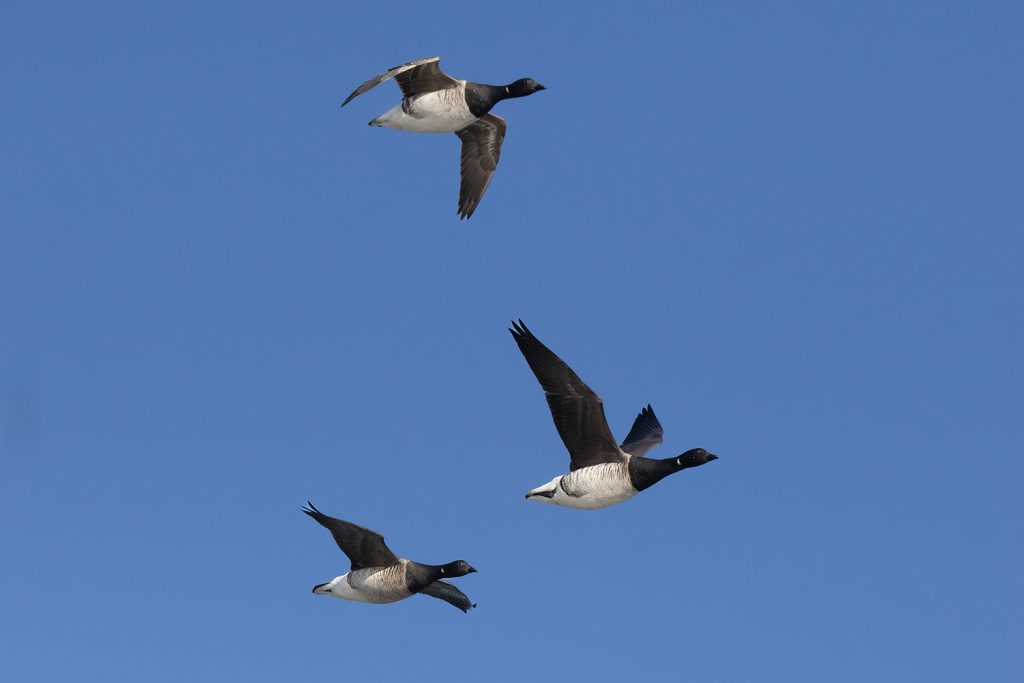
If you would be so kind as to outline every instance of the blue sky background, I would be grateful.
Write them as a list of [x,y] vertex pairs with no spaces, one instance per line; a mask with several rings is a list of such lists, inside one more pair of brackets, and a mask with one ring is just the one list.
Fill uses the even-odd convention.
[[[1022,680],[1024,507],[1022,500],[1024,153],[1024,10],[1015,2],[613,4],[387,3],[13,3],[0,10],[0,212],[0,487],[2,668],[9,680],[405,680],[623,679],[733,681]],[[568,462],[535,381],[505,328],[520,316],[603,397],[613,432],[624,436],[636,411],[650,401],[667,429],[659,458],[704,445],[722,459],[670,479],[619,507],[587,513],[524,502],[522,493],[564,471]],[[480,209],[468,223],[457,221],[458,139],[367,128],[399,95],[389,83],[338,110],[356,84],[396,63],[436,53],[451,75],[498,84],[529,74],[550,89],[495,109],[510,122],[500,167]],[[308,497],[324,511],[380,530],[396,553],[430,563],[466,558],[481,571],[458,583],[480,606],[467,616],[429,597],[376,607],[314,597],[309,589],[348,568],[327,533],[298,511]]]

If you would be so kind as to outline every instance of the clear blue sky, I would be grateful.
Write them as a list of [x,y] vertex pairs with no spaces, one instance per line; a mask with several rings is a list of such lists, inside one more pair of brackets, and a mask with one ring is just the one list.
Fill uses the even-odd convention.
[[[0,213],[0,463],[2,672],[8,680],[348,680],[375,673],[391,680],[673,680],[706,681],[1022,680],[1023,573],[1024,185],[1024,12],[1017,3],[879,2],[530,5],[402,3],[6,3],[0,13]],[[669,479],[619,507],[587,513],[524,502],[522,493],[564,471],[568,462],[536,383],[505,327],[520,316],[603,397],[613,431],[622,437],[638,409],[650,401],[667,429],[660,458],[703,445],[722,459]],[[457,221],[458,139],[367,128],[366,122],[399,100],[390,83],[338,110],[356,84],[396,63],[437,53],[449,74],[497,84],[532,75],[549,90],[495,109],[510,122],[500,169],[471,221]],[[480,606],[467,616],[429,597],[376,607],[314,597],[309,589],[348,568],[328,534],[298,510],[308,498],[326,512],[381,530],[397,554],[433,563],[464,557],[481,570],[458,583]]]

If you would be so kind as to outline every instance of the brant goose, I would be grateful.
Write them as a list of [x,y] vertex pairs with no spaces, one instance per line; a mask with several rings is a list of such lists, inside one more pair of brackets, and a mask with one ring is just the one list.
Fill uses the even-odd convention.
[[393,68],[365,82],[349,95],[341,106],[390,78],[395,79],[403,93],[403,100],[391,109],[370,121],[369,125],[417,132],[456,133],[462,142],[461,163],[461,180],[458,212],[460,219],[471,217],[487,189],[497,165],[506,128],[506,120],[487,112],[498,102],[504,99],[526,96],[546,88],[530,78],[523,78],[504,86],[497,86],[475,83],[450,77],[439,69],[439,56],[416,60]]
[[441,565],[428,565],[396,557],[386,545],[380,534],[351,523],[324,515],[310,502],[302,510],[330,531],[336,542],[351,562],[350,572],[313,587],[313,594],[331,596],[348,600],[379,604],[399,601],[418,592],[446,601],[464,612],[476,606],[454,585],[441,579],[461,577],[477,571],[466,562],[460,560]]
[[692,449],[676,457],[661,460],[644,457],[645,452],[663,442],[663,430],[650,405],[640,412],[624,442],[618,446],[606,421],[601,398],[581,380],[569,366],[536,338],[521,320],[509,329],[521,351],[544,390],[556,428],[570,455],[570,471],[527,493],[526,499],[581,509],[598,509],[624,501],[673,473],[709,462],[719,457],[700,448]]

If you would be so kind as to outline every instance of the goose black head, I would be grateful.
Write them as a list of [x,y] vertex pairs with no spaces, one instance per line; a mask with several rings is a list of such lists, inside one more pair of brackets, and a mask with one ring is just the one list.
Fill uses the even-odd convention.
[[449,578],[460,577],[478,571],[463,560],[458,560],[441,566],[441,573],[444,577]]
[[683,469],[700,466],[718,458],[718,456],[708,452],[702,448],[695,448],[685,452],[676,458],[676,463],[679,469]]
[[507,97],[523,97],[547,88],[531,78],[522,78],[506,86]]

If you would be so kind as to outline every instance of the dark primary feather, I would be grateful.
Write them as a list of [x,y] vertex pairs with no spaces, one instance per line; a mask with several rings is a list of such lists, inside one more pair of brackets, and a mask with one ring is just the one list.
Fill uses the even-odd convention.
[[492,114],[486,114],[472,124],[456,132],[462,143],[461,158],[461,177],[458,213],[461,219],[471,217],[487,189],[492,178],[498,162],[507,125],[505,120]]
[[604,414],[603,403],[599,396],[585,384],[567,364],[540,342],[520,320],[509,330],[544,390],[555,425],[571,458],[570,471],[596,464],[622,462],[623,457],[609,428]]
[[376,532],[346,521],[327,516],[316,509],[312,503],[307,501],[309,508],[301,508],[304,512],[330,531],[337,544],[350,560],[352,570],[397,564],[399,560],[386,545],[382,536]]
[[476,607],[462,591],[452,584],[443,580],[436,580],[420,591],[420,593],[446,601],[464,612],[468,612],[472,608]]
[[394,78],[401,89],[404,97],[455,87],[459,82],[445,74],[439,68],[439,57],[435,56],[416,60],[392,68],[380,75],[369,79],[352,92],[341,105],[342,107],[355,98],[390,78]]
[[620,447],[624,451],[634,456],[642,456],[648,451],[663,442],[663,428],[649,403],[637,416],[631,429]]

